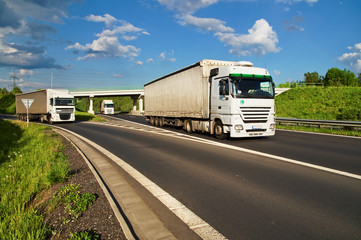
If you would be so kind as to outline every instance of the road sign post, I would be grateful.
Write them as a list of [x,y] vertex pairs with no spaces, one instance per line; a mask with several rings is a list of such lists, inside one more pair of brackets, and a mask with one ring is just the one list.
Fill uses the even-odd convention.
[[23,103],[27,110],[27,126],[28,128],[29,120],[29,113],[28,109],[29,109],[34,100],[35,99],[21,99]]

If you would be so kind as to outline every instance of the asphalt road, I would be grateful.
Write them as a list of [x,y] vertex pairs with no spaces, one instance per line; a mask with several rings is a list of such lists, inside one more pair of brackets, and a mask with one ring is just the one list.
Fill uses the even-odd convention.
[[[179,130],[172,132],[122,121],[109,123],[117,126],[80,122],[60,125],[92,140],[127,162],[177,199],[229,239],[361,239],[361,180],[329,172],[282,161],[272,156],[264,156],[243,151],[237,148],[242,147],[296,160],[361,175],[361,158],[360,139],[278,131],[275,137],[269,138],[226,140],[220,143],[239,147],[234,149],[204,141],[216,140],[210,136],[199,134],[180,136]],[[139,122],[144,121],[143,118],[131,118]]]

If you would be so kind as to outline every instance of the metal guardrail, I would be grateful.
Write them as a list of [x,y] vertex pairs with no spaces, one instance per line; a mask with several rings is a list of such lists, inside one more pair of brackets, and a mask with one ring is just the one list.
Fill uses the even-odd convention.
[[276,120],[277,124],[282,125],[287,125],[308,126],[314,126],[320,128],[324,127],[351,130],[361,130],[361,121],[347,121],[327,120],[323,120],[305,119],[287,118],[283,118],[277,117]]

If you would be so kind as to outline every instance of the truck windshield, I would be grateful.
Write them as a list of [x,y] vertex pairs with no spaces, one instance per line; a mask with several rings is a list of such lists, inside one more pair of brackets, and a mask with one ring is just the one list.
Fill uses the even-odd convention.
[[55,98],[55,106],[74,106],[74,98]]
[[104,104],[104,107],[107,108],[113,108],[115,106],[113,104],[107,103],[109,104]]
[[268,77],[261,78],[259,77],[231,77],[232,89],[232,94],[234,98],[274,98],[274,90],[273,85],[272,78]]

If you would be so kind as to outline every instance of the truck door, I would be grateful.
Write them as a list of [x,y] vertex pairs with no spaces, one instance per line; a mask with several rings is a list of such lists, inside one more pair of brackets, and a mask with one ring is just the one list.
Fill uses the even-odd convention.
[[230,99],[229,82],[228,78],[222,78],[224,79],[219,79],[213,80],[212,87],[212,96],[211,109],[211,113],[216,114],[229,114],[230,112]]

